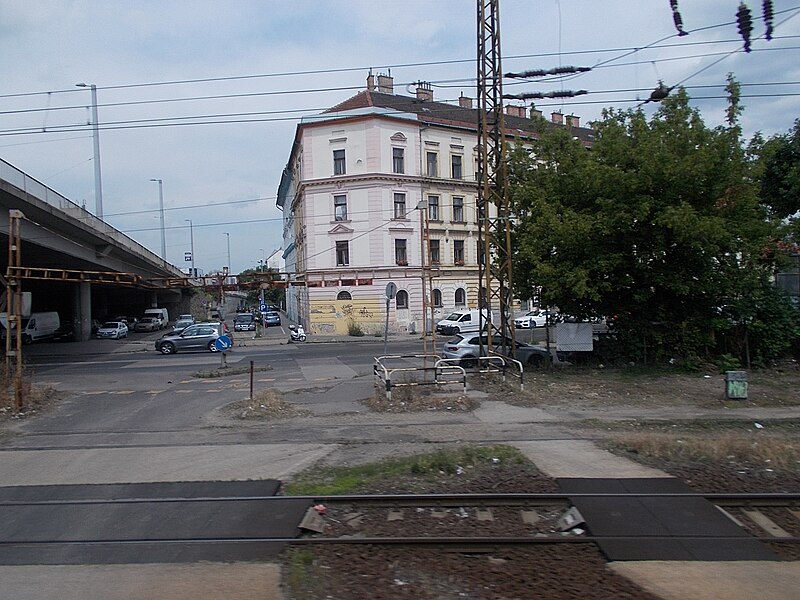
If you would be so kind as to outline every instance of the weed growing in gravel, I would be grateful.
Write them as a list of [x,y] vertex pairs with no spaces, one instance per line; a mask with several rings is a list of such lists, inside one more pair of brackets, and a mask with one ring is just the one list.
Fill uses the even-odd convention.
[[240,419],[254,419],[285,418],[308,415],[308,413],[297,408],[291,403],[283,399],[279,390],[267,389],[256,393],[254,397],[232,403],[224,409]]
[[437,476],[456,473],[460,470],[479,465],[500,462],[507,464],[528,464],[527,459],[515,448],[504,446],[467,446],[452,450],[441,450],[431,453],[392,459],[370,464],[348,467],[315,466],[299,474],[291,481],[285,484],[284,491],[286,495],[333,495],[355,493],[364,488],[377,482],[405,476]]

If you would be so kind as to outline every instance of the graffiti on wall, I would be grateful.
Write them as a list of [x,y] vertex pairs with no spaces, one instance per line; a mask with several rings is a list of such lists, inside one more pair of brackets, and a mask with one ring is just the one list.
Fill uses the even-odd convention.
[[310,301],[310,327],[312,333],[348,335],[354,328],[358,328],[365,334],[370,334],[382,331],[385,312],[378,299],[363,299],[365,300]]

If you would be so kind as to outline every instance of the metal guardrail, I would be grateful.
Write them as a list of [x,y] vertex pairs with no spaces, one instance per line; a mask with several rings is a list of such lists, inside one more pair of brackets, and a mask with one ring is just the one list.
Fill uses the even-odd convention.
[[[520,382],[520,390],[524,390],[524,370],[521,362],[490,350],[490,355],[467,359],[476,362],[479,372],[486,373],[490,372],[497,373],[501,373],[504,381],[508,372],[511,371],[513,376],[518,378]],[[454,359],[441,359],[440,362],[457,364],[463,362],[465,359],[452,358]]]
[[[388,400],[391,400],[392,388],[431,385],[443,386],[448,385],[461,385],[466,393],[466,372],[464,368],[458,365],[448,364],[447,359],[440,359],[437,355],[425,354],[412,354],[410,355],[391,355],[375,357],[374,361],[373,370],[376,377],[382,384]],[[423,366],[411,366],[389,367],[385,361],[398,360],[407,360],[415,359],[423,361]],[[415,380],[411,381],[399,381],[391,379],[398,373],[423,373],[422,381]],[[425,377],[428,372],[433,372],[433,379],[429,380]],[[452,375],[457,375],[459,379],[451,379]],[[431,367],[426,366],[428,361],[432,363]]]

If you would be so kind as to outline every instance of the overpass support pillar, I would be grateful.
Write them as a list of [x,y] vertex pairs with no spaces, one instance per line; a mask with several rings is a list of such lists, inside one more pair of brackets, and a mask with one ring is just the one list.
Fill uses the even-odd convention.
[[75,296],[73,304],[74,308],[73,321],[75,325],[75,333],[76,341],[88,341],[91,337],[91,325],[92,321],[91,298],[91,284],[88,282],[79,282],[74,289]]

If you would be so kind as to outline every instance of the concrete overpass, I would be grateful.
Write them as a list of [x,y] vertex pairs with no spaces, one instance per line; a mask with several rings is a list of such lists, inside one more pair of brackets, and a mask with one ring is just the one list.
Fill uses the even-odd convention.
[[[26,216],[21,222],[21,266],[31,270],[22,278],[22,289],[32,293],[32,311],[58,311],[62,321],[73,321],[78,339],[89,339],[92,320],[121,315],[139,316],[149,306],[166,306],[171,312],[188,309],[188,288],[175,287],[175,280],[186,277],[179,269],[63,196],[6,162],[0,159],[0,273],[6,275],[9,261],[9,210],[19,210]],[[108,274],[76,276],[76,272]],[[5,310],[4,296],[0,303],[0,310]]]

